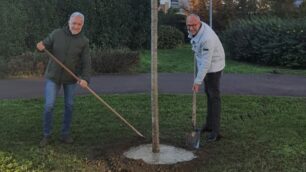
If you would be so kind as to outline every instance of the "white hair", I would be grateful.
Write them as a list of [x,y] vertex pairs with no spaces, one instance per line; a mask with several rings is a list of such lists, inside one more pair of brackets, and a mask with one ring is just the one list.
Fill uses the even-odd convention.
[[192,13],[190,14],[189,14],[187,18],[193,17],[194,18],[198,21],[201,21],[199,16],[193,13]]
[[81,17],[83,22],[84,22],[84,15],[82,13],[78,12],[73,12],[75,13],[72,13],[69,19],[69,21],[74,17],[78,16]]

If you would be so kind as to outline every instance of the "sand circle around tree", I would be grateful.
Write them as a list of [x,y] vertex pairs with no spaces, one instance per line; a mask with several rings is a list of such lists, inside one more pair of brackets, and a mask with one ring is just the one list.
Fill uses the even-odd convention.
[[197,157],[198,156],[195,156],[193,152],[180,148],[172,146],[160,144],[160,152],[158,153],[153,153],[152,150],[152,144],[144,144],[146,145],[142,145],[135,147],[130,148],[128,151],[124,152],[124,156],[128,158],[137,160],[141,159],[145,162],[149,164],[176,164],[174,163],[189,161]]

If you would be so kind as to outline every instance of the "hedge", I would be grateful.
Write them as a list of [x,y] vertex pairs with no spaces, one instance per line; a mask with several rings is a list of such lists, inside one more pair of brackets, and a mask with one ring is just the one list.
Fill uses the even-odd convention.
[[265,17],[258,17],[242,20],[238,20],[231,23],[227,30],[222,33],[221,37],[225,47],[228,56],[233,59],[260,64],[282,66],[294,68],[306,68],[306,19],[283,19],[276,17],[267,16]]

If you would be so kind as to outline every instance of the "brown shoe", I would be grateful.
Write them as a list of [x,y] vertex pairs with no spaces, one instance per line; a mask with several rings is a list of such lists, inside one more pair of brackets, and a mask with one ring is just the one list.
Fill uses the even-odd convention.
[[69,135],[67,136],[61,136],[60,139],[61,142],[67,144],[72,144],[74,141]]

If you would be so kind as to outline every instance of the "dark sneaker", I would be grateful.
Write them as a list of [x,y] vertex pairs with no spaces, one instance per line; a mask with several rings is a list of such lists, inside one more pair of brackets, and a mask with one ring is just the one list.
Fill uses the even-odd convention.
[[61,142],[67,144],[72,144],[74,141],[69,135],[67,136],[61,136],[60,139]]
[[46,146],[46,145],[50,144],[51,140],[51,137],[49,136],[44,136],[42,140],[40,141],[39,146],[42,147]]
[[214,132],[210,132],[207,137],[206,142],[214,142],[219,140],[223,137],[221,135]]
[[203,128],[202,128],[201,132],[203,133],[207,132],[211,132],[213,130],[205,127]]

